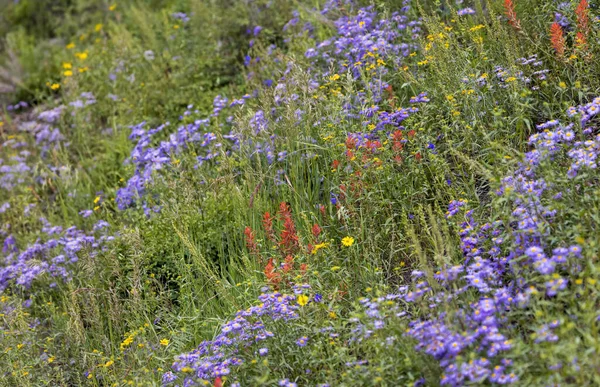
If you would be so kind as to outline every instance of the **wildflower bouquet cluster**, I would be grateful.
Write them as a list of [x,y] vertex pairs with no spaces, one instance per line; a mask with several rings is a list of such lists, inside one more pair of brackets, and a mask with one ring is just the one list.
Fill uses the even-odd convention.
[[[0,340],[2,385],[171,386],[275,386],[596,385],[597,377],[598,281],[598,158],[600,139],[599,25],[598,8],[586,0],[565,2],[507,0],[427,2],[385,0],[369,5],[358,0],[221,2],[197,1],[98,4],[82,0],[80,8],[66,9],[90,18],[45,35],[25,23],[0,46],[9,59],[0,63]],[[21,71],[31,53],[53,46],[38,72]],[[11,23],[19,23],[12,14],[32,3],[24,0],[7,8]]]

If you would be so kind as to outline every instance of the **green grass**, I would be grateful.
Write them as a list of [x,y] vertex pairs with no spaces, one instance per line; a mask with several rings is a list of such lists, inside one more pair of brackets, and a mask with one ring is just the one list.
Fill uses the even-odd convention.
[[[425,377],[425,385],[438,385],[444,371],[437,360],[415,349],[417,341],[405,333],[411,327],[399,311],[425,318],[430,309],[427,302],[390,301],[380,304],[385,327],[356,342],[356,323],[373,324],[362,303],[413,284],[411,272],[420,270],[436,295],[444,288],[434,277],[441,268],[464,263],[459,220],[444,217],[450,200],[467,199],[476,223],[516,222],[512,213],[519,194],[495,195],[502,179],[517,170],[537,125],[552,119],[568,120],[566,108],[589,102],[599,94],[596,8],[591,8],[592,25],[587,49],[575,48],[574,30],[567,34],[568,58],[557,58],[547,35],[557,7],[545,1],[517,2],[522,31],[517,31],[506,22],[502,1],[472,2],[477,14],[458,18],[454,5],[434,1],[415,3],[409,15],[422,18],[421,31],[407,57],[389,57],[375,69],[361,68],[359,78],[337,70],[341,58],[320,67],[304,55],[308,48],[336,35],[335,18],[357,14],[349,4],[321,14],[321,1],[130,1],[116,2],[64,1],[40,13],[41,6],[25,0],[9,6],[0,20],[2,67],[10,77],[0,77],[1,104],[8,105],[24,100],[35,107],[25,112],[0,111],[0,140],[26,141],[32,173],[11,190],[0,189],[0,203],[11,203],[1,215],[1,238],[15,235],[19,249],[53,237],[43,233],[41,217],[66,229],[72,226],[91,232],[98,219],[106,220],[115,239],[102,249],[84,247],[67,283],[42,274],[29,289],[11,282],[0,298],[0,386],[89,385],[93,386],[158,385],[176,356],[214,338],[235,313],[255,305],[264,287],[292,295],[292,283],[311,285],[306,295],[323,297],[304,306],[297,294],[298,320],[263,322],[276,336],[264,343],[270,355],[260,357],[256,344],[239,352],[245,363],[233,369],[223,385],[275,385],[284,377],[303,385],[412,385]],[[596,308],[598,299],[597,170],[586,170],[576,179],[565,178],[571,160],[565,154],[540,166],[540,176],[564,198],[557,202],[543,198],[559,215],[546,225],[548,248],[579,243],[584,249],[580,272],[569,277],[569,289],[555,298],[535,295],[530,307],[509,313],[515,345],[509,356],[523,386],[550,383],[589,385],[597,383],[598,350]],[[170,122],[153,140],[155,147],[181,126],[211,116],[216,95],[231,100],[252,93],[243,108],[231,108],[203,128],[223,143],[215,160],[196,165],[205,148],[196,143],[170,155],[170,162],[155,173],[144,197],[149,214],[139,205],[123,211],[117,207],[116,194],[134,174],[135,165],[127,161],[137,141],[129,138],[132,126],[146,120],[148,129]],[[403,144],[400,152],[390,137],[382,140],[376,151],[346,145],[349,134],[370,130],[367,117],[350,118],[343,108],[364,92],[364,109],[376,104],[383,112],[411,106],[409,99],[425,90],[431,100],[403,122]],[[273,283],[264,272],[269,258],[286,261],[285,244],[270,239],[262,224],[266,211],[275,217],[275,234],[279,236],[285,224],[277,215],[282,202],[289,206],[300,248],[293,254],[294,268]],[[45,154],[32,136],[18,128],[34,114],[64,104],[64,112],[54,125],[66,139]],[[456,313],[481,297],[473,288],[441,307],[450,325]],[[561,321],[558,343],[535,343],[536,329],[553,318]],[[287,154],[284,160],[271,163],[253,147],[259,141]],[[379,18],[388,18],[403,6],[401,1],[374,2]],[[381,100],[364,86],[378,76],[391,86]],[[269,117],[269,131],[256,134],[252,125],[259,110]],[[225,137],[231,128],[241,135],[241,149],[232,151]],[[505,254],[518,245],[509,226],[503,232]],[[21,150],[3,145],[0,155],[6,165]],[[79,108],[69,105],[92,92],[96,102]],[[544,65],[535,67],[517,62],[534,54]],[[253,231],[257,251],[249,249],[243,230]],[[294,344],[300,336],[310,337],[306,348]],[[186,12],[189,22],[174,19],[173,12]],[[299,22],[282,31],[297,10]],[[523,280],[543,284],[537,276],[526,273]],[[465,362],[480,356],[474,351],[463,354]],[[575,23],[574,4],[564,12]],[[555,372],[547,367],[559,362],[565,367]],[[284,76],[285,91],[273,87]],[[344,237],[355,238],[351,247],[341,243]],[[78,214],[83,209],[94,212],[88,219]],[[10,264],[5,250],[0,269]],[[257,37],[251,33],[256,25],[264,27]],[[543,80],[534,72],[548,69]],[[246,54],[255,60],[245,67]],[[500,81],[497,65],[506,72]],[[314,224],[322,230],[314,237]]]

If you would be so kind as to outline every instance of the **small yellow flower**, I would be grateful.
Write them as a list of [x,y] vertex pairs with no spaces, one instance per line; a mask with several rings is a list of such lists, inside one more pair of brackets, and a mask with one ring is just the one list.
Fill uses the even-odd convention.
[[332,319],[336,319],[337,317],[336,313],[333,311],[329,311],[329,317]]
[[78,59],[83,60],[87,59],[88,55],[88,53],[86,52],[78,52],[80,53],[76,53],[75,55]]
[[47,361],[49,363],[50,363],[54,362],[55,358],[56,357],[52,356],[48,358]]
[[319,250],[324,248],[327,247],[327,243],[321,243],[316,245],[315,245],[311,253],[314,254],[316,254]]
[[301,306],[305,306],[308,302],[309,298],[305,295],[299,295],[297,299],[297,303]]
[[98,32],[102,30],[103,26],[103,25],[99,23],[100,24],[96,24],[94,29],[95,29],[96,32]]
[[112,360],[107,361],[104,365],[104,367],[109,367],[114,364],[114,361]]
[[134,338],[133,336],[128,336],[120,345],[122,350],[129,346],[132,342],[133,342]]
[[79,69],[78,68],[79,73],[83,73],[89,70],[89,68],[87,67],[83,67]]
[[165,338],[166,339],[161,339],[160,341],[160,345],[167,346],[169,345],[169,340]]
[[69,77],[70,77],[74,74],[73,73],[71,70],[67,70],[63,72],[64,76]]
[[54,83],[49,86],[52,90],[58,90],[60,88],[60,84],[56,83]]
[[568,87],[567,86],[565,82],[560,82],[559,85],[559,87],[564,89],[564,88]]
[[62,65],[63,68],[66,69],[70,69],[72,68],[72,64],[68,62],[64,62]]
[[116,4],[112,4],[109,8],[109,11],[113,11],[115,10],[117,6]]
[[347,247],[349,247],[353,245],[355,240],[353,237],[347,236],[342,239],[342,244]]
[[97,204],[101,199],[101,197],[100,196],[96,196],[96,197],[93,202],[95,204]]
[[69,43],[66,47],[67,49],[71,49],[75,48],[75,44],[71,42],[72,43]]

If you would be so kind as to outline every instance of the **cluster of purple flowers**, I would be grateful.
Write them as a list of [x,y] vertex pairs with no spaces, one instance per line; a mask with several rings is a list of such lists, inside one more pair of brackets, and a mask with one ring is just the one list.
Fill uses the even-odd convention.
[[21,101],[13,105],[8,105],[6,106],[6,110],[10,112],[15,111],[16,111],[28,108],[29,106],[26,101]]
[[172,14],[171,15],[174,19],[179,20],[184,24],[190,21],[190,19],[188,15],[186,13],[182,12],[176,12]]
[[[172,367],[175,372],[181,372],[185,369],[191,369],[193,374],[185,378],[182,385],[190,385],[197,380],[210,380],[230,374],[232,367],[241,365],[244,361],[240,356],[242,351],[256,345],[264,345],[265,340],[273,337],[274,333],[267,328],[266,324],[275,321],[290,321],[298,318],[296,299],[295,295],[285,295],[278,292],[260,294],[258,298],[260,304],[238,312],[233,319],[227,322],[222,326],[219,334],[212,340],[204,341],[194,350],[188,353],[177,356],[175,362]],[[168,384],[176,381],[178,377],[172,372],[166,372],[163,377],[163,383]],[[267,356],[268,348],[262,347],[258,350],[259,356]],[[308,338],[304,337],[299,339],[305,344]],[[288,380],[286,385],[291,385]]]
[[539,61],[537,53],[526,58],[521,58],[517,60],[517,64],[521,66],[522,70],[512,71],[507,70],[500,66],[496,66],[494,70],[498,81],[498,86],[501,88],[508,88],[510,83],[517,80],[521,82],[532,90],[539,90],[539,85],[535,82],[545,80],[549,71],[548,69],[539,69],[544,64],[540,59]]
[[[367,68],[376,69],[376,74],[369,74],[366,81],[365,88],[372,91],[375,102],[382,100],[384,89],[389,85],[381,80],[381,76],[385,75],[390,69],[396,70],[400,68],[401,60],[417,49],[417,45],[411,42],[421,33],[420,20],[409,20],[410,1],[404,1],[404,5],[400,11],[392,13],[389,19],[384,19],[371,7],[362,8],[350,16],[343,16],[333,21],[338,31],[334,37],[317,43],[306,51],[305,56],[312,61],[314,67],[322,69],[334,68],[341,74],[349,72],[357,82],[363,82],[362,75]],[[330,72],[321,70],[322,76],[329,77]],[[358,105],[364,104],[366,100],[364,95]]]
[[[57,235],[44,241],[39,239],[22,250],[18,248],[16,239],[11,235],[0,235],[5,236],[3,244],[3,251],[5,255],[0,266],[0,292],[4,291],[13,284],[27,289],[31,286],[34,280],[44,274],[48,274],[52,278],[68,281],[72,275],[71,268],[79,259],[81,253],[86,252],[92,257],[106,247],[106,243],[115,238],[102,231],[109,225],[104,221],[97,222],[94,228],[97,233],[87,233],[75,227],[71,227],[65,230],[59,226],[52,226],[45,218],[40,219],[43,225],[42,232],[48,236]],[[49,287],[55,287],[57,282],[52,282]]]
[[90,92],[82,92],[80,96],[81,98],[69,103],[69,105],[75,108],[76,109],[80,109],[86,106],[88,106],[96,103],[97,102],[95,96]]
[[[512,310],[531,307],[531,297],[543,291],[548,298],[555,297],[567,288],[570,278],[581,271],[582,248],[578,245],[551,247],[551,230],[548,225],[557,214],[550,203],[561,198],[561,194],[551,194],[549,186],[537,171],[543,162],[556,163],[566,159],[558,157],[560,153],[576,160],[566,175],[572,179],[573,169],[597,167],[592,161],[600,148],[598,140],[575,141],[573,125],[563,126],[557,119],[537,126],[543,132],[532,135],[529,142],[534,148],[529,151],[515,173],[503,179],[498,194],[508,199],[512,206],[512,223],[508,226],[499,221],[480,225],[474,219],[472,211],[467,211],[460,229],[461,245],[464,257],[462,264],[440,268],[432,277],[438,283],[432,288],[424,272],[413,270],[414,287],[401,287],[398,292],[374,299],[364,299],[360,301],[369,323],[354,319],[353,341],[362,341],[372,336],[374,332],[387,326],[391,317],[408,318],[408,328],[406,334],[417,341],[416,349],[435,358],[443,369],[441,384],[454,386],[487,381],[499,384],[515,383],[520,378],[513,369],[513,361],[508,353],[513,349],[515,340],[525,340],[509,326]],[[560,339],[554,330],[561,324],[558,319],[540,326],[535,332],[534,341],[553,343]],[[595,98],[591,103],[570,109],[571,116],[579,115],[585,125],[598,113],[594,107],[600,100]],[[451,202],[446,217],[456,217],[467,201],[460,200]],[[412,313],[404,306],[406,302],[423,304],[429,313]],[[582,135],[592,134],[591,127],[584,128]],[[459,308],[446,308],[449,303],[455,303]],[[557,368],[552,365],[547,369]]]
[[469,7],[465,8],[464,8],[457,11],[458,16],[472,15],[476,13],[475,10]]
[[[157,134],[162,132],[166,128],[170,126],[169,122],[152,129],[145,130],[146,122],[131,127],[131,134],[129,138],[137,142],[126,162],[131,163],[135,166],[135,173],[128,181],[125,187],[121,188],[117,191],[116,200],[118,207],[123,210],[134,204],[144,193],[147,185],[153,178],[153,172],[171,165],[173,157],[192,145],[197,145],[197,166],[217,158],[222,150],[223,146],[215,133],[206,131],[210,123],[209,118],[182,125],[175,132],[170,134],[165,140],[159,141],[155,140]],[[228,140],[235,146],[237,139],[232,135],[226,135],[222,137]]]
[[[3,155],[0,159],[0,188],[11,192],[15,187],[24,185],[33,182],[36,178],[33,171],[34,167],[33,163],[37,152],[41,158],[45,158],[50,151],[57,149],[61,146],[66,146],[69,144],[64,142],[65,138],[58,129],[54,125],[61,115],[64,107],[59,105],[59,107],[39,113],[35,121],[26,121],[19,124],[18,129],[21,134],[8,139],[0,145],[0,149],[4,150]],[[28,137],[36,142],[33,148],[27,140]],[[24,139],[18,140],[19,136]]]
[[466,206],[467,205],[467,201],[463,199],[459,199],[461,200],[455,200],[450,202],[448,209],[449,210],[445,213],[446,218],[450,218],[459,213],[462,207]]

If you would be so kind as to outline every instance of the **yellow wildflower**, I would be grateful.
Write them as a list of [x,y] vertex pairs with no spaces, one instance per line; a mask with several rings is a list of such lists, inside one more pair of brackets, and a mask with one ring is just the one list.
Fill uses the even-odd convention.
[[166,339],[161,339],[160,341],[160,345],[167,346],[169,345],[169,340],[165,338]]
[[305,306],[308,302],[309,298],[305,295],[299,295],[297,299],[297,303],[301,306]]
[[342,239],[342,244],[347,247],[349,247],[353,245],[355,240],[353,237],[347,236]]
[[94,29],[95,29],[96,32],[99,32],[101,29],[102,31],[103,25],[99,23],[100,24],[96,24]]
[[312,254],[316,254],[320,249],[327,247],[327,243],[322,243],[315,245],[312,251]]
[[71,70],[67,70],[63,72],[64,76],[69,77],[70,77],[74,74],[73,73]]

